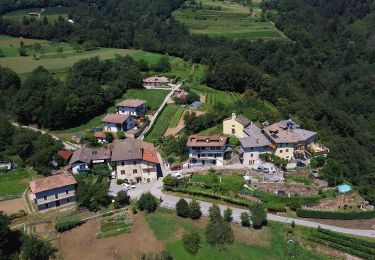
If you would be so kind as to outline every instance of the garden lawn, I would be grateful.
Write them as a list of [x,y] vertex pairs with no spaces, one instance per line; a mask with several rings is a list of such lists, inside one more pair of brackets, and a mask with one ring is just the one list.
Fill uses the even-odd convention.
[[174,13],[176,19],[186,24],[192,33],[199,34],[205,34],[212,37],[223,36],[234,39],[242,38],[251,39],[257,39],[261,38],[266,39],[286,39],[286,36],[275,27],[271,22],[267,21],[261,22],[259,17],[260,7],[260,1],[256,0],[251,7],[258,16],[252,16],[250,12],[250,6],[244,6],[233,1],[223,1],[203,0],[196,3],[188,2],[184,4],[181,8]]
[[212,187],[216,185],[222,189],[226,191],[232,191],[237,193],[241,191],[243,187],[242,187],[244,182],[243,179],[242,175],[241,175],[237,173],[232,173],[231,175],[227,174],[213,173],[209,173],[211,174],[194,174],[192,177],[192,181],[195,182],[200,182]]
[[[262,246],[255,243],[250,243],[246,244],[236,239],[234,244],[226,246],[223,250],[208,244],[205,237],[204,221],[195,221],[188,219],[177,217],[174,212],[162,209],[160,209],[154,214],[146,215],[146,220],[151,228],[154,232],[157,239],[162,241],[166,246],[166,250],[176,259],[182,260],[199,259],[213,260],[224,259],[288,259],[286,252],[287,242],[284,236],[283,229],[283,225],[276,223],[270,223],[267,227],[263,227],[263,231],[269,233],[271,237],[269,237],[270,241],[266,241]],[[186,232],[191,232],[196,231],[200,236],[201,240],[201,246],[196,256],[186,252],[183,246],[181,235]],[[294,259],[326,259],[312,251],[308,251],[300,246],[296,250],[298,255]],[[251,235],[264,237],[264,232],[253,232]],[[232,223],[235,232],[241,232],[241,228]],[[266,247],[264,244],[268,244]]]
[[66,19],[68,19],[68,13],[72,10],[68,7],[47,7],[42,13],[40,18],[36,16],[29,16],[28,13],[33,12],[41,12],[41,8],[35,8],[18,10],[7,13],[3,16],[4,18],[14,20],[21,20],[25,17],[29,18],[30,19],[32,17],[38,20],[41,20],[44,16],[47,17],[47,18],[49,22],[53,22],[57,20],[59,16],[61,16]]
[[131,98],[142,99],[147,101],[146,105],[149,109],[154,110],[158,109],[169,92],[168,90],[150,89],[131,89],[126,91],[126,93],[119,99],[115,101],[113,106],[109,107],[105,113],[96,117],[95,117],[86,123],[74,128],[67,129],[65,130],[52,132],[59,135],[68,134],[72,134],[86,131],[94,127],[99,126],[103,126],[101,119],[108,113],[115,113],[116,109],[115,104],[123,100]]
[[175,104],[168,104],[161,112],[158,116],[151,129],[147,134],[145,138],[145,141],[155,143],[157,143],[160,137],[161,138],[162,137],[168,128],[170,122],[177,111],[179,107]]
[[0,174],[0,200],[11,198],[19,197],[24,192],[28,185],[28,183],[31,179],[32,177],[36,175],[36,172],[30,169],[26,168],[25,169],[21,168],[23,169],[17,169],[6,172],[1,171]]

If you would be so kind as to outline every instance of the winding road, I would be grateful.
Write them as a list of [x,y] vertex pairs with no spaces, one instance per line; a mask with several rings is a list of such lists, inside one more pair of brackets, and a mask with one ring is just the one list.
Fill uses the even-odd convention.
[[[283,223],[289,224],[293,222],[297,225],[313,228],[321,227],[322,228],[333,231],[347,234],[375,238],[375,230],[356,229],[339,227],[337,226],[323,224],[306,220],[292,218],[271,214],[267,213],[267,220]],[[169,209],[175,209],[175,205],[181,197],[163,193],[161,189],[162,185],[162,180],[160,179],[154,183],[142,184],[138,185],[135,189],[129,191],[128,194],[134,199],[139,198],[140,195],[145,192],[151,192],[154,196],[158,198],[162,198],[162,202],[160,205],[161,207]],[[234,207],[230,207],[233,212],[233,221],[237,223],[241,223],[240,216],[242,212],[250,211],[239,208]],[[212,204],[208,202],[203,201],[199,201],[201,208],[202,213],[204,216],[208,216],[208,211]],[[227,207],[218,203],[218,205],[223,212]],[[187,201],[191,201],[191,199],[185,198]]]

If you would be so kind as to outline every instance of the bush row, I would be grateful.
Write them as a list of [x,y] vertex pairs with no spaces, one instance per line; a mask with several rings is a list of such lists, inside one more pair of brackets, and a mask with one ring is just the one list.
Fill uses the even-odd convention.
[[252,206],[257,203],[250,201],[240,200],[235,198],[231,198],[226,196],[215,194],[209,192],[199,191],[192,191],[179,188],[174,188],[166,186],[164,186],[165,191],[179,192],[183,193],[197,196],[201,196],[214,199],[221,200],[225,202],[231,203],[236,205],[248,207]]
[[356,244],[372,248],[375,250],[375,241],[371,241],[358,238],[352,237],[328,230],[320,228],[318,228],[318,231],[321,233],[334,237],[340,238],[344,240],[349,241]]
[[323,239],[312,237],[310,237],[309,240],[338,250],[341,251],[364,258],[365,259],[374,259],[374,256],[360,251],[358,251],[349,247],[343,246]]
[[316,238],[331,242],[343,246],[362,252],[375,256],[375,250],[372,248],[366,245],[363,245],[355,244],[351,242],[349,236],[348,239],[337,236],[335,234],[329,235],[322,233],[318,232],[314,232],[311,236]]
[[73,228],[82,224],[83,224],[83,220],[78,216],[70,218],[60,220],[56,222],[55,227],[55,228],[58,232],[62,232],[67,231]]
[[363,219],[367,219],[374,218],[375,216],[375,211],[357,212],[337,212],[323,211],[309,210],[303,209],[299,208],[301,209],[297,209],[297,217],[310,218],[330,219],[343,220]]
[[267,193],[259,191],[254,191],[252,195],[255,197],[259,198],[261,200],[266,203],[282,203],[289,207],[293,210],[297,210],[297,209],[302,207],[303,206],[312,206],[317,203],[320,199],[320,197],[318,196],[303,197],[299,196],[293,196],[289,197],[285,196],[277,196]]

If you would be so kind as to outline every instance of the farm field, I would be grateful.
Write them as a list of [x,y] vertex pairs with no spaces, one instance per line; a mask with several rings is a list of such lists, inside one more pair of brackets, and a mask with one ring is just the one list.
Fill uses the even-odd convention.
[[197,86],[191,87],[192,90],[200,94],[202,94],[206,96],[206,102],[207,106],[211,107],[216,105],[219,103],[226,104],[224,105],[235,103],[235,102],[240,100],[242,96],[238,93],[226,91],[222,91],[211,88],[203,85],[201,85]]
[[94,127],[102,125],[101,120],[107,113],[114,113],[116,110],[115,104],[125,99],[133,98],[136,99],[142,99],[147,101],[146,105],[149,110],[156,110],[161,104],[169,92],[168,90],[150,89],[130,89],[119,99],[114,102],[113,106],[109,107],[105,113],[92,119],[86,123],[74,128],[66,129],[67,130],[57,131],[53,132],[54,134],[61,135],[69,139],[71,134],[72,134],[86,131]]
[[149,142],[156,143],[160,137],[162,137],[168,128],[169,124],[171,120],[179,109],[179,106],[178,106],[174,104],[168,104],[159,115],[151,129],[147,134],[145,137],[145,141]]
[[35,176],[36,172],[30,169],[16,169],[6,172],[1,172],[0,175],[0,201],[2,200],[20,197],[23,192],[24,192],[28,185],[28,183],[31,179],[31,177]]
[[[261,11],[260,8],[260,1],[254,1],[253,6],[244,6],[236,2],[225,0],[226,1],[203,0],[198,3],[192,2],[187,2],[178,10],[174,14],[176,19],[186,24],[192,33],[201,34],[206,34],[209,36],[223,36],[234,39],[240,38],[253,39],[257,39],[261,38],[266,39],[286,39],[286,36],[275,27],[271,22],[267,21],[262,22],[258,16]],[[253,8],[255,16],[251,15],[250,8]]]
[[[264,227],[260,230],[242,227],[236,224],[231,224],[235,235],[235,241],[233,245],[226,246],[224,250],[212,246],[207,243],[205,237],[204,228],[207,224],[207,219],[203,219],[196,221],[177,217],[174,212],[160,209],[154,214],[146,215],[146,220],[149,226],[154,232],[157,239],[163,242],[167,251],[172,255],[174,259],[184,260],[197,259],[267,259],[288,259],[288,247],[286,238],[283,229],[283,225],[275,223],[269,223],[267,227]],[[182,234],[192,232],[199,233],[201,240],[201,247],[196,255],[192,255],[186,252],[182,243]],[[294,252],[295,259],[329,259],[320,255],[312,250],[310,251],[301,246],[297,245]]]
[[180,120],[185,110],[183,107],[179,107],[175,114],[170,122],[169,127],[169,128],[173,128],[177,127]]
[[[48,7],[43,10],[40,8],[38,8],[24,9],[10,12],[3,15],[3,18],[15,20],[21,20],[25,17],[30,18],[34,18],[38,20],[43,19],[43,16],[47,18],[49,22],[52,22],[57,20],[59,16],[61,16],[66,19],[68,19],[68,13],[72,10],[68,7]],[[41,11],[41,15],[40,17],[36,16],[31,16],[27,14],[32,13],[40,13]]]

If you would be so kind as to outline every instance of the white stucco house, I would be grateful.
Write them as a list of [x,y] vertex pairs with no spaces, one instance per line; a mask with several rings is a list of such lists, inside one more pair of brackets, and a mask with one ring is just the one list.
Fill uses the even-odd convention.
[[108,114],[101,120],[104,124],[104,131],[109,132],[113,132],[115,133],[121,131],[126,131],[132,129],[135,125],[134,118],[128,114]]
[[140,116],[146,112],[146,108],[145,105],[146,101],[145,100],[135,99],[127,99],[117,104],[117,114],[128,114],[135,117],[139,117]]

